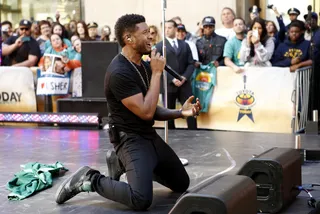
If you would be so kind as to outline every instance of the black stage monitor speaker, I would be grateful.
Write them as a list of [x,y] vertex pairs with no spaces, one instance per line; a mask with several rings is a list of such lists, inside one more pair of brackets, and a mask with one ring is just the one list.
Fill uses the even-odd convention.
[[57,111],[60,112],[66,112],[87,113],[98,113],[99,118],[100,117],[108,117],[108,113],[107,104],[106,98],[63,98],[57,100]]
[[251,178],[255,181],[257,189],[258,212],[269,213],[277,213],[292,202],[300,192],[294,187],[301,186],[301,162],[300,153],[298,150],[287,148],[272,148],[250,160],[242,167],[238,173],[238,175],[245,175]]
[[111,62],[114,57],[120,52],[120,46],[115,42],[107,42],[87,41],[83,41],[82,44],[82,92],[83,97],[105,97],[104,92],[104,79],[106,71],[108,66]]
[[228,175],[226,176],[222,176],[212,179],[207,180],[199,184],[182,195],[169,213],[172,214],[257,214],[256,186],[252,179],[246,176],[232,175]]

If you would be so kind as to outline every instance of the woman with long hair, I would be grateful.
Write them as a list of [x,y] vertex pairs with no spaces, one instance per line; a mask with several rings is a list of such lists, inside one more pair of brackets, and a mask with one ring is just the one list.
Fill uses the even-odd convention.
[[81,20],[82,21],[78,21],[76,27],[76,35],[78,35],[78,37],[79,37],[81,41],[89,41],[93,40],[89,37],[89,34],[87,26],[85,22]]
[[155,46],[159,41],[160,43],[161,38],[158,28],[154,25],[150,25],[149,28],[150,34],[152,38],[152,46]]
[[270,62],[275,48],[275,46],[273,38],[268,36],[268,33],[266,27],[265,20],[259,18],[255,18],[252,23],[249,31],[246,38],[242,42],[240,52],[240,61],[244,63],[248,66],[260,66],[264,67],[268,66],[272,66]]
[[[51,28],[52,30],[51,35],[55,34],[59,35],[62,39],[64,44],[65,44],[69,47],[72,47],[72,45],[69,39],[68,38],[68,34],[64,26],[59,23],[53,23]],[[45,44],[45,52],[48,48],[52,48],[50,40],[47,40]]]
[[266,21],[266,26],[267,32],[269,37],[276,37],[276,35],[278,32],[278,31],[277,27],[273,21]]

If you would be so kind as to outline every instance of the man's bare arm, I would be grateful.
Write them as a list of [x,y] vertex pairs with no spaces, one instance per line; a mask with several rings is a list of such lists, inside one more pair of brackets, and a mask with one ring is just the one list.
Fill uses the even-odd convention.
[[31,67],[36,65],[38,58],[38,57],[33,55],[29,55],[27,60],[24,61],[20,63],[15,64],[12,66],[18,66]]
[[172,120],[180,118],[182,118],[182,111],[180,110],[167,109],[160,106],[157,106],[156,111],[154,116],[154,120],[163,121]]

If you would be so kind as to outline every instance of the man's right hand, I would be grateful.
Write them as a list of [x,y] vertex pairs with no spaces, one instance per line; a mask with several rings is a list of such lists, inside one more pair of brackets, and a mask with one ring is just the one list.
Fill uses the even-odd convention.
[[152,49],[151,56],[150,64],[153,74],[162,74],[163,71],[166,63],[166,59],[162,56],[161,57],[160,53],[156,53],[156,49],[154,49],[153,51]]
[[16,47],[18,48],[22,46],[23,42],[22,43],[22,38],[25,36],[23,35],[21,36],[20,37],[16,39],[15,44]]
[[296,58],[292,58],[291,63],[291,65],[295,65],[301,62],[300,58],[298,57],[294,57]]

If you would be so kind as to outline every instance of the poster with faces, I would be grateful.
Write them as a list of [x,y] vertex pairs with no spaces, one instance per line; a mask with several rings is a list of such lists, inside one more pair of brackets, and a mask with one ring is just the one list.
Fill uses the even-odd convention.
[[41,68],[41,74],[42,72],[51,73],[56,75],[60,75],[64,76],[64,70],[65,64],[63,61],[63,56],[51,54],[44,54],[43,59],[43,65]]

